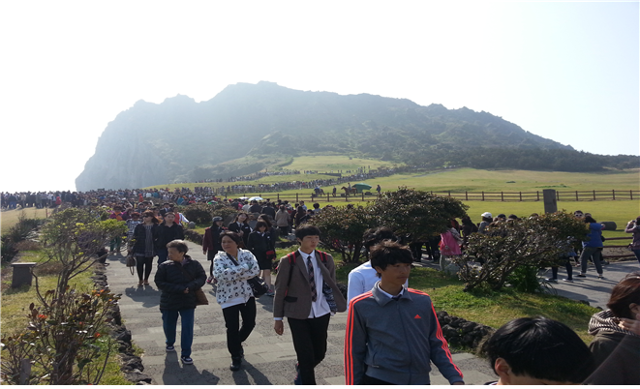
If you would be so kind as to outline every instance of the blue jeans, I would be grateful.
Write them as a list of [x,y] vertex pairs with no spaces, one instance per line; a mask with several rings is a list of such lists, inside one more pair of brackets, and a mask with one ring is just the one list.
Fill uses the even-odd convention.
[[194,324],[194,315],[195,309],[184,309],[182,310],[161,310],[163,323],[163,329],[165,334],[167,346],[173,346],[176,339],[176,331],[178,315],[181,317],[181,356],[190,357],[193,340]]
[[156,250],[156,254],[158,255],[158,265],[162,263],[167,260],[168,256],[168,249],[166,248],[160,248]]
[[638,250],[632,250],[640,264],[640,249],[636,249]]

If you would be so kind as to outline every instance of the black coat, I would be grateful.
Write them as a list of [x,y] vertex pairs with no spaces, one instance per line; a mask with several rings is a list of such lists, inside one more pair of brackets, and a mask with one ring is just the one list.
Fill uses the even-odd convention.
[[[132,239],[135,241],[133,248],[133,252],[136,254],[145,254],[146,229],[143,223],[136,225]],[[152,235],[153,237],[154,251],[155,253],[155,246],[157,245],[157,241],[159,230],[159,226],[154,224],[151,229]]]
[[258,231],[253,231],[249,236],[247,249],[251,251],[257,259],[266,258],[266,252],[270,250],[274,250],[274,243],[270,232],[267,231],[264,236]]
[[229,224],[228,228],[230,231],[237,232],[243,231],[243,233],[244,233],[242,237],[245,247],[248,247],[248,241],[249,235],[251,232],[251,228],[248,223],[243,223],[241,227],[240,226],[239,227],[237,222],[233,222]]
[[164,223],[159,225],[159,229],[157,243],[157,248],[161,249],[166,247],[167,243],[177,239],[183,240],[185,236],[183,228],[181,225],[174,223],[171,227],[167,227]]
[[[192,260],[187,254],[184,266],[178,262],[168,260],[159,265],[154,280],[157,287],[161,290],[160,305],[160,310],[173,310],[192,309],[196,307],[196,303],[195,290],[203,286],[207,277],[202,265],[197,261]],[[185,288],[189,288],[189,293],[184,293]]]

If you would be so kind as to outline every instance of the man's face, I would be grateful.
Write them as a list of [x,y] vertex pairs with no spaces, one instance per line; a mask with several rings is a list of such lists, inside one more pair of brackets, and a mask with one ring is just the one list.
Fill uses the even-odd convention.
[[577,218],[582,218],[584,216],[582,212],[575,212],[574,215]]
[[314,250],[315,250],[319,243],[319,236],[315,235],[307,235],[309,236],[305,236],[302,240],[298,239],[299,244],[300,242],[300,247],[303,252],[310,252]]
[[388,265],[384,270],[378,266],[375,267],[376,271],[381,274],[381,282],[382,282],[388,285],[400,286],[404,284],[407,280],[409,276],[411,269],[411,264],[407,263],[397,263]]

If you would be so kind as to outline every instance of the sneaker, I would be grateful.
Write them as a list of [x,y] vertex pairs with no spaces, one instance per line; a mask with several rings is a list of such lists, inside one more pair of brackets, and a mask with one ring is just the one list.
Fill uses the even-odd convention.
[[213,276],[209,276],[206,281],[206,282],[210,284],[213,280]]
[[181,360],[184,365],[192,365],[193,363],[193,362],[192,358],[185,356],[181,356]]
[[583,274],[581,273],[576,276],[579,277],[586,278],[586,274]]
[[175,350],[174,346],[166,346],[166,349],[165,347],[166,352],[174,352]]
[[601,274],[599,274],[597,278],[600,279],[604,279],[604,276]]
[[555,278],[546,278],[545,281],[555,283],[556,283],[559,281]]
[[573,279],[562,279],[563,282],[573,283],[574,282]]

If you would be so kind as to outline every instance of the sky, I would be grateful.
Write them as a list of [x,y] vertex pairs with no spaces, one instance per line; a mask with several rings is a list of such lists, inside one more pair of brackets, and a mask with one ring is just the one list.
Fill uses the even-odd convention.
[[411,100],[421,105],[439,103],[450,109],[465,107],[494,114],[530,132],[590,153],[640,155],[639,50],[639,2],[599,2],[375,1],[133,1],[0,1],[0,130],[2,142],[0,157],[0,191],[75,190],[75,179],[94,152],[99,137],[116,115],[140,100],[157,103],[181,93],[202,102],[212,98],[230,84],[269,81],[291,89],[334,92],[343,95],[364,93]]

